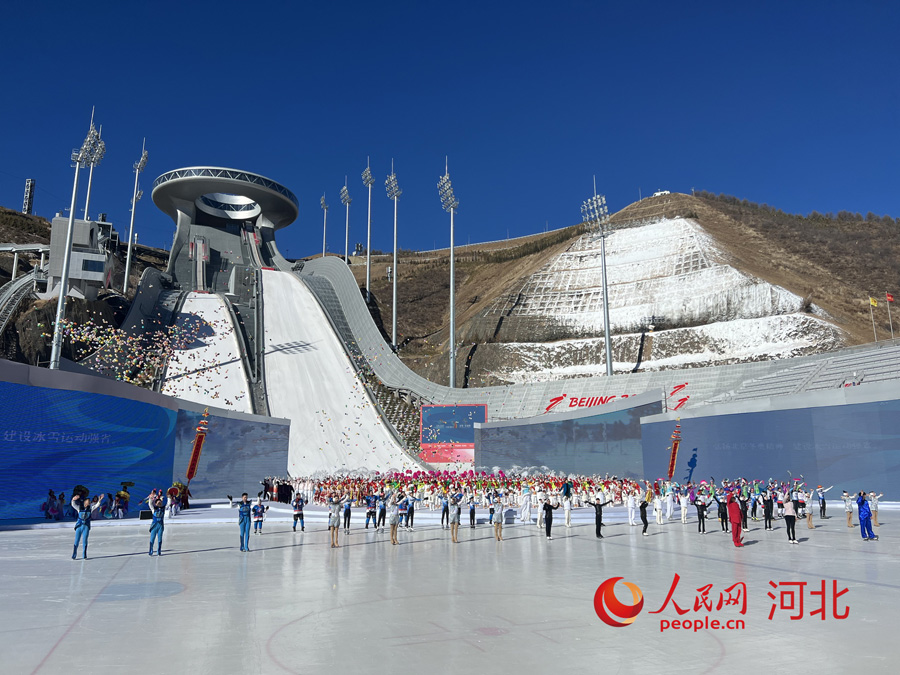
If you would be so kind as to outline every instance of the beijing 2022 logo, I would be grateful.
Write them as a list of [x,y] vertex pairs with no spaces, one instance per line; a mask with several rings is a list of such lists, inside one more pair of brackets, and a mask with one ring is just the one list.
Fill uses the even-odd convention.
[[624,577],[613,577],[601,583],[594,595],[594,608],[599,618],[607,624],[614,627],[623,627],[632,624],[643,608],[644,600],[641,589],[636,585],[630,582],[622,581],[623,585],[627,587],[631,592],[634,604],[630,605],[623,604],[615,596],[614,588],[617,582],[621,581]]

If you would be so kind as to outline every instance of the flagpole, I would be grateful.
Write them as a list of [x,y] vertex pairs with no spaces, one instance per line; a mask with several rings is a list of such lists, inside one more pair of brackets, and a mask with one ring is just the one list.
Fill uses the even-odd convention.
[[886,301],[888,312],[889,318],[889,322],[891,334],[891,339],[894,340],[894,335],[892,325],[891,313],[890,308],[892,302],[891,297],[886,291],[885,293],[886,297]]
[[877,331],[875,326],[873,304],[873,300],[870,296],[870,314],[872,319],[873,331],[875,337],[875,341],[877,344]]

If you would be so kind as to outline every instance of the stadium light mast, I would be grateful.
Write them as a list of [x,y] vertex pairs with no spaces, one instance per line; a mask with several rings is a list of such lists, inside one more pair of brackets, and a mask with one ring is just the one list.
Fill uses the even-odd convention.
[[398,251],[397,228],[398,199],[402,192],[398,184],[394,169],[392,159],[392,169],[391,174],[387,176],[385,183],[387,195],[394,203],[393,253],[393,258],[392,279],[393,283],[392,294],[392,346],[395,352],[397,348],[397,305],[397,281]]
[[445,157],[445,173],[440,179],[437,185],[441,201],[442,208],[450,213],[450,348],[450,369],[449,384],[450,388],[455,388],[456,355],[455,350],[455,262],[454,239],[454,214],[460,203],[454,194],[448,170],[448,161]]
[[323,248],[322,257],[324,258],[326,254],[326,242],[327,220],[327,212],[329,207],[326,202],[324,192],[320,200],[320,204],[324,214],[323,219]]
[[143,192],[139,188],[139,176],[146,166],[148,158],[148,153],[145,148],[145,138],[142,144],[142,153],[140,158],[133,166],[135,174],[135,178],[130,221],[126,261],[125,274],[123,285],[123,295],[127,295],[129,284],[129,279],[132,256],[132,245],[135,239],[133,232],[136,204],[142,197]]
[[79,176],[79,170],[93,162],[99,163],[105,151],[105,143],[100,139],[99,134],[93,124],[93,112],[89,131],[80,149],[73,150],[71,160],[74,164],[75,172],[72,197],[70,206],[63,265],[60,278],[59,295],[51,351],[50,369],[59,369],[59,365],[62,339],[61,325],[65,318],[67,288],[70,269]]
[[[89,159],[87,166],[89,166],[89,176],[87,190],[86,201],[84,211],[84,221],[89,220],[89,207],[91,194],[93,170],[101,161],[105,153],[105,143],[100,148],[98,154]],[[102,124],[96,133],[97,140],[100,141],[102,134]],[[94,128],[93,120],[94,114],[94,110],[92,107],[91,124],[91,128]]]
[[606,375],[611,377],[613,373],[611,342],[611,329],[609,315],[608,290],[607,281],[605,243],[609,228],[609,217],[605,196],[596,194],[596,180],[594,186],[594,195],[583,203],[581,210],[584,224],[590,229],[599,231],[601,239],[601,267],[605,344]]
[[368,188],[368,220],[367,233],[366,256],[366,303],[370,304],[371,266],[371,218],[372,196],[372,190],[375,180],[371,173],[369,164],[367,158],[367,166],[362,175],[363,184]]
[[344,255],[345,264],[349,264],[349,208],[352,201],[347,188],[347,180],[345,175],[345,185],[341,188],[340,195],[340,199],[346,208],[345,242],[345,257]]

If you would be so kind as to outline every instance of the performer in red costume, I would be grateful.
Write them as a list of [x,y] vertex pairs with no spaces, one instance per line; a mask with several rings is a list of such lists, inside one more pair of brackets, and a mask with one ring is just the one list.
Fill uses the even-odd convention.
[[742,513],[740,506],[729,492],[727,499],[727,505],[728,517],[732,527],[733,542],[736,547],[740,547],[744,546],[741,535]]

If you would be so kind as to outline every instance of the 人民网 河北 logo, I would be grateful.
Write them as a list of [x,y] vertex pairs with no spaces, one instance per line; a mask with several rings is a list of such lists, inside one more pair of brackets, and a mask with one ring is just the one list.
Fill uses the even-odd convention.
[[[614,627],[623,627],[633,623],[635,619],[642,609],[644,601],[641,589],[631,582],[623,581],[623,577],[613,577],[600,584],[594,596],[594,608],[599,618],[607,624]],[[624,604],[617,599],[614,591],[615,585],[619,581],[630,590],[633,600],[633,604],[629,605]]]

